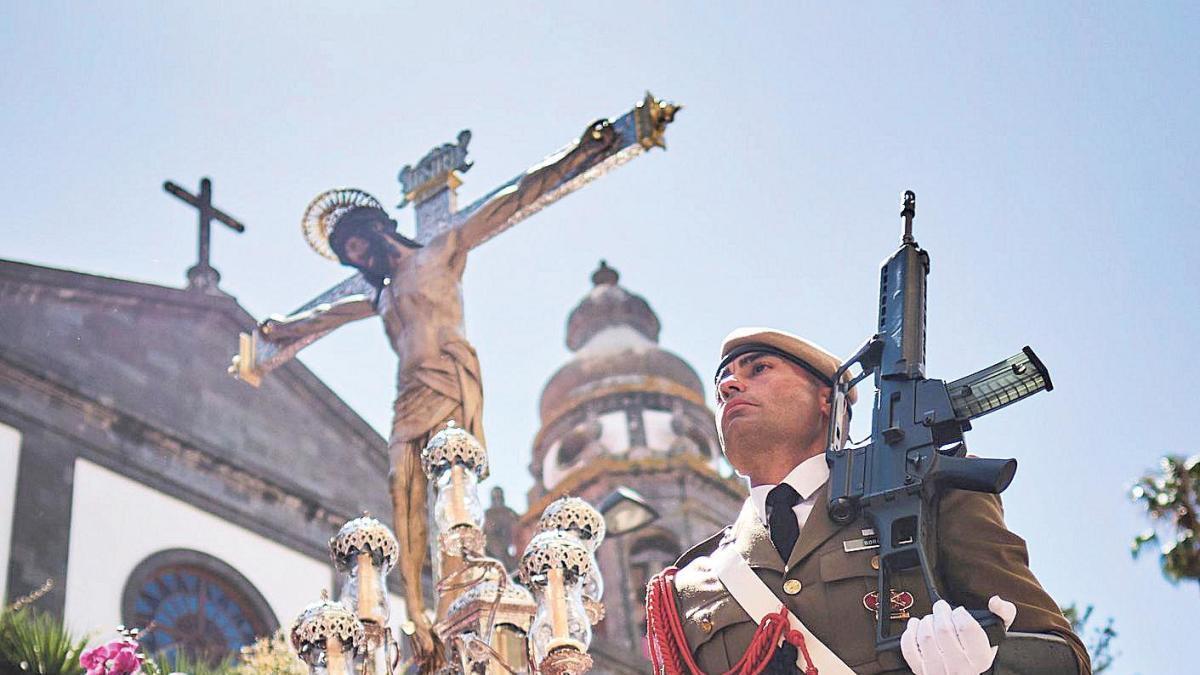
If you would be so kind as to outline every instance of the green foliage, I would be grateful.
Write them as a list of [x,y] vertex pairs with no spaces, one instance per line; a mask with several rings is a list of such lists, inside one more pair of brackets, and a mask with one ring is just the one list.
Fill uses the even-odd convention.
[[1130,490],[1130,498],[1144,508],[1152,522],[1152,528],[1134,538],[1131,553],[1136,558],[1154,543],[1158,545],[1163,575],[1174,584],[1184,579],[1200,581],[1200,531],[1197,518],[1200,507],[1200,454],[1186,459],[1182,456],[1170,455],[1162,458],[1159,473],[1150,473],[1140,478]]
[[1110,668],[1115,657],[1112,647],[1112,640],[1118,636],[1117,632],[1113,627],[1114,619],[1109,616],[1103,626],[1088,625],[1095,607],[1088,605],[1081,613],[1074,603],[1061,609],[1064,615],[1070,623],[1072,629],[1084,642],[1090,656],[1093,674],[1098,675]]
[[[87,648],[88,637],[76,638],[53,616],[24,606],[51,588],[49,584],[34,595],[20,601],[10,608],[0,610],[0,675],[87,675],[80,663],[80,657]],[[281,631],[270,638],[262,638],[253,645],[243,649],[240,663],[231,656],[216,665],[192,657],[185,653],[160,654],[147,657],[144,653],[138,653],[144,660],[142,671],[148,675],[170,675],[174,673],[189,675],[307,675],[308,669],[291,651]],[[140,631],[119,627],[119,632],[126,638],[136,640]]]
[[309,668],[301,661],[292,649],[282,629],[272,636],[260,638],[252,645],[241,648],[240,663],[234,671],[238,675],[308,675]]
[[160,654],[150,657],[143,666],[143,670],[152,675],[168,675],[172,673],[184,673],[188,675],[237,675],[239,671],[235,667],[233,657],[228,657],[218,664],[214,665],[202,660],[195,659],[181,651],[170,655]]
[[79,664],[80,655],[86,647],[87,638],[74,638],[64,626],[54,617],[31,608],[7,609],[0,612],[0,673],[10,674],[23,673],[33,673],[41,675],[84,675],[85,671]]

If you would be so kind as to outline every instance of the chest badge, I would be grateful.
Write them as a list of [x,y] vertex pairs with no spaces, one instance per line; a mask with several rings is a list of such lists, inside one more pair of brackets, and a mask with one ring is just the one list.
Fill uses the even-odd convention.
[[[910,618],[909,610],[914,604],[914,597],[909,591],[890,589],[890,620],[904,620]],[[863,596],[863,605],[869,611],[877,615],[879,610],[879,595],[877,591],[872,591]]]

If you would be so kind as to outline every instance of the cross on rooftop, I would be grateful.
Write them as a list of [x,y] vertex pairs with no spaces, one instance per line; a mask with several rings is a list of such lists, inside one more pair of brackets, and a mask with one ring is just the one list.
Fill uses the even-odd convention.
[[206,177],[201,180],[199,194],[195,196],[171,181],[163,182],[164,190],[197,209],[199,213],[199,262],[187,271],[188,289],[216,293],[220,275],[209,263],[211,221],[215,219],[239,233],[244,232],[245,226],[232,217],[212,205],[212,181]]

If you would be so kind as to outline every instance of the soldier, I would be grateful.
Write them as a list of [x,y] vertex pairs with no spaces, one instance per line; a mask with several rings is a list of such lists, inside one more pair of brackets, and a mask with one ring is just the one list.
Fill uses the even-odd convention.
[[[735,470],[750,482],[750,495],[735,523],[693,548],[649,584],[647,602],[649,650],[657,673],[794,673],[802,663],[804,673],[905,673],[948,675],[986,672],[997,653],[971,614],[940,601],[932,608],[918,570],[896,574],[891,598],[882,602],[897,632],[902,628],[901,653],[875,651],[875,620],[881,604],[876,589],[878,564],[863,518],[838,527],[827,514],[828,465],[825,458],[832,378],[840,362],[832,354],[800,337],[772,329],[744,327],[725,337],[716,376],[719,434],[724,453]],[[1025,542],[1006,528],[998,495],[953,490],[943,496],[934,572],[953,606],[988,607],[1012,630],[1059,635],[1069,643],[1082,675],[1091,674],[1087,652],[1056,605],[1029,570]],[[788,611],[803,625],[789,624]]]

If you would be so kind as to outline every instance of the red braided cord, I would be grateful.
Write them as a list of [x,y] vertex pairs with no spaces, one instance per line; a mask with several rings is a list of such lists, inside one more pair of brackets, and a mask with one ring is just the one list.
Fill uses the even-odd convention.
[[[647,588],[647,637],[652,664],[656,675],[704,675],[692,657],[676,606],[673,579],[678,568],[669,567],[651,580]],[[777,646],[784,640],[797,647],[803,655],[806,663],[805,675],[819,675],[813,664],[802,634],[790,629],[787,608],[782,606],[778,612],[765,616],[756,630],[753,639],[741,658],[731,669],[722,675],[759,675],[767,666]]]
[[669,567],[650,581],[647,591],[647,637],[651,645],[651,657],[655,673],[662,675],[703,675],[692,658],[682,634],[682,627],[674,602],[673,580],[677,568]]
[[[803,634],[797,630],[789,630],[785,637],[787,641],[800,650],[804,658],[806,666],[805,675],[818,675],[818,672],[807,649]],[[786,622],[786,608],[781,608],[781,612]]]

